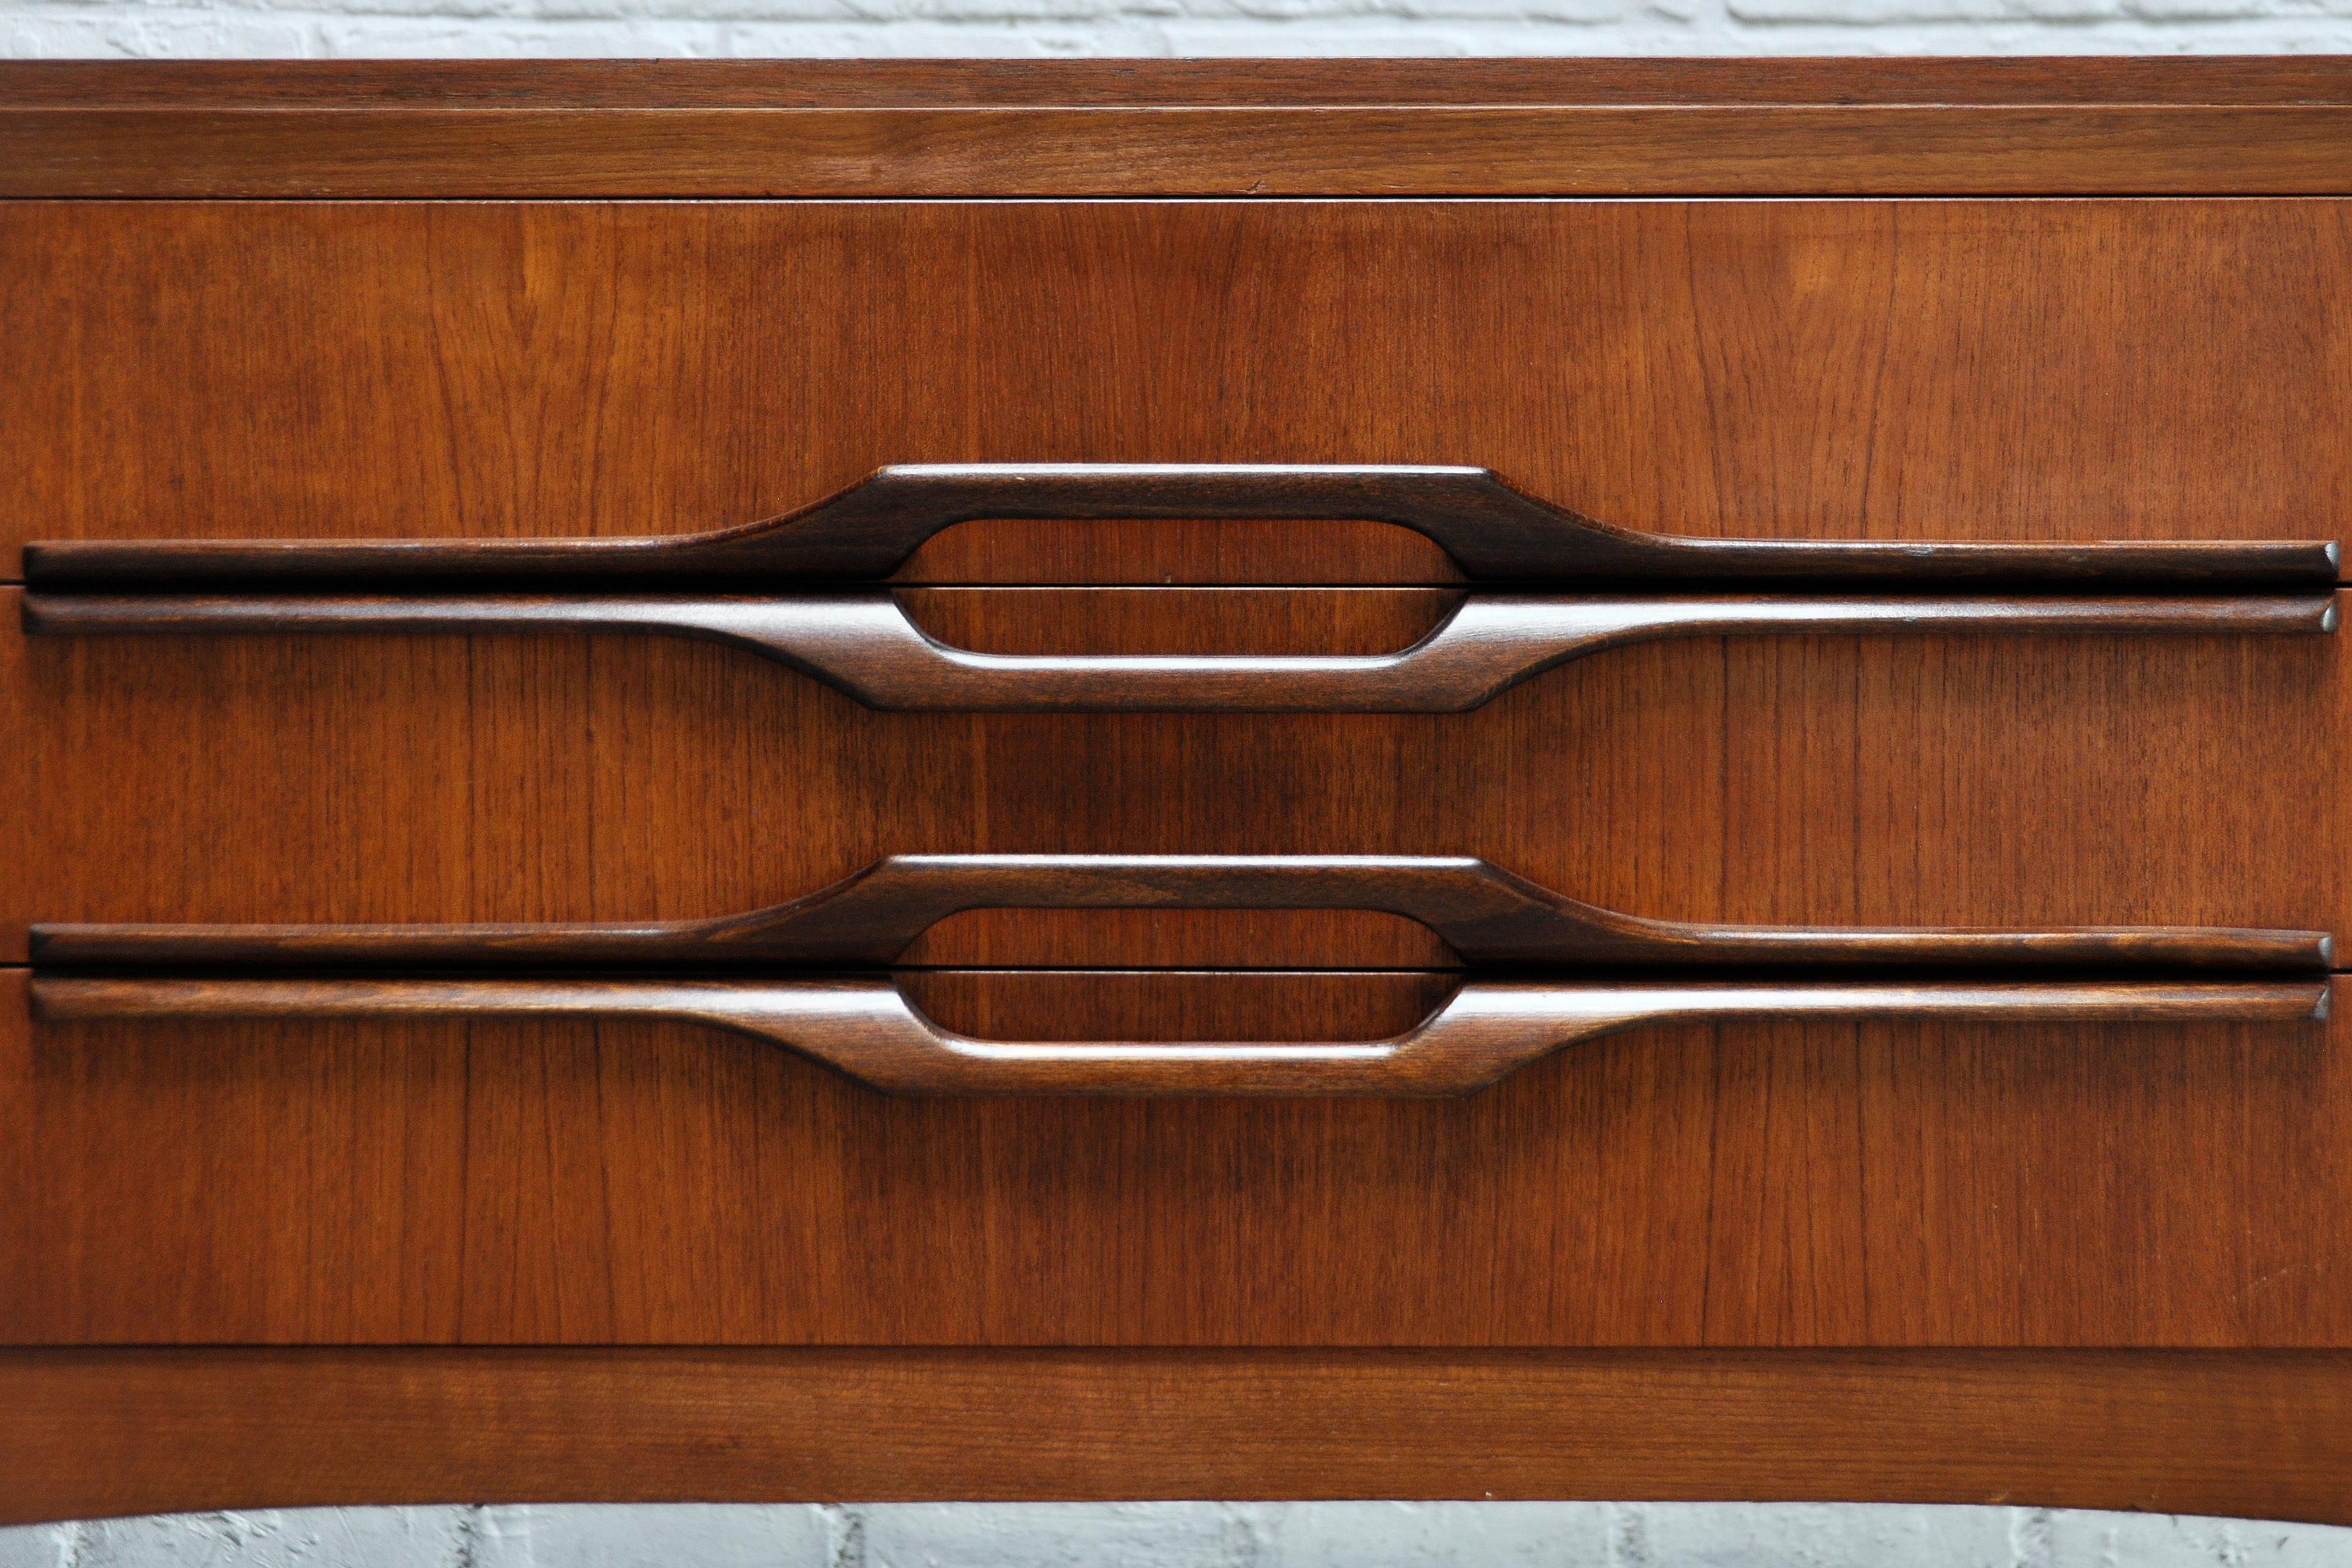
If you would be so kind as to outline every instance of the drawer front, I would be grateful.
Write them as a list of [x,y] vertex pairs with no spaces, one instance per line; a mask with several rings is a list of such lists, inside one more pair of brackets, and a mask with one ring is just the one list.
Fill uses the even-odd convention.
[[[2338,1346],[2352,1340],[2352,1047],[2336,1023],[2197,1026],[1778,1025],[1643,1029],[1573,1048],[1455,1100],[924,1100],[880,1095],[771,1047],[702,1028],[632,1024],[46,1025],[27,1033],[18,980],[0,1009],[0,1110],[31,1134],[8,1141],[0,1315],[16,1342],[1649,1346]],[[1006,1037],[1370,1037],[1411,1022],[1452,984],[1430,973],[1084,975],[938,970],[907,977],[914,999],[950,1026]]]
[[[2341,200],[2000,202],[469,204],[10,203],[0,213],[0,298],[23,335],[1,402],[22,462],[0,516],[0,544],[69,538],[614,535],[715,529],[805,506],[891,462],[1463,463],[1490,466],[1537,495],[1629,529],[1790,539],[2322,538],[2352,483],[2352,458],[2329,419],[2352,375],[2352,325],[2343,302],[2352,212]],[[1201,578],[1318,583],[1450,577],[1440,555],[1395,529],[969,526],[918,560],[915,574],[943,582]]]
[[[2200,924],[2351,929],[2334,794],[2352,678],[2334,637],[1685,639],[1606,652],[1546,673],[1463,715],[877,713],[806,678],[737,651],[664,639],[570,637],[28,637],[0,615],[0,669],[26,742],[0,761],[32,809],[0,823],[26,875],[0,885],[0,913],[18,963],[30,921],[578,921],[723,917],[811,893],[891,853],[1472,854],[1587,903],[1664,920],[1829,925]],[[928,589],[907,595],[940,634],[982,648],[1221,651],[1376,648],[1407,642],[1436,610],[1423,590],[1286,594]],[[1448,964],[1446,950],[1419,928],[1386,917],[1328,913],[1194,916],[1020,910],[956,916],[905,954],[910,963]]]
[[[1674,534],[1894,541],[2326,538],[2351,483],[2352,323],[2337,300],[2352,226],[2341,203],[2045,203],[9,206],[0,290],[39,339],[0,406],[34,458],[1,516],[9,539],[617,536],[712,529],[786,511],[895,462],[1470,463],[1612,523]],[[2335,1346],[2347,1342],[2352,1096],[2335,1026],[1756,1025],[1639,1030],[1533,1065],[1471,1100],[1428,1104],[891,1100],[776,1050],[700,1028],[614,1024],[34,1024],[7,1001],[0,1107],[12,1123],[0,1317],[14,1342],[998,1344]],[[56,921],[604,921],[721,916],[808,893],[887,854],[955,851],[1474,855],[1590,903],[1662,919],[1812,924],[2350,926],[2336,804],[2348,674],[2332,637],[1709,637],[1607,651],[1451,715],[885,713],[738,649],[620,636],[27,637],[0,637],[16,799],[5,931]],[[1006,652],[1345,652],[1402,647],[1447,613],[1462,574],[1425,539],[1376,524],[972,522],[925,547],[901,573],[900,605],[944,641]],[[1370,1037],[1409,1025],[1456,983],[1444,945],[1393,917],[1015,912],[959,916],[903,956],[910,994],[949,1026],[1012,1038]],[[1221,973],[1014,974],[990,966],[1074,963]]]

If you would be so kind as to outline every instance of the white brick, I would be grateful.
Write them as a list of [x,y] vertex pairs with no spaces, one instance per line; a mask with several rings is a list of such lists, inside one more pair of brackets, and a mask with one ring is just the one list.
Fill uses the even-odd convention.
[[2352,1531],[2319,1526],[2158,1515],[2056,1512],[2049,1516],[2052,1568],[2099,1568],[2107,1563],[2135,1568],[2343,1568],[2352,1562]]
[[847,1532],[839,1543],[839,1560],[845,1568],[1215,1568],[1249,1562],[1257,1540],[1252,1509],[1229,1505],[1171,1503],[1090,1504],[909,1504],[866,1506],[844,1510]]
[[73,1568],[450,1568],[462,1562],[470,1510],[456,1508],[385,1508],[378,1509],[317,1509],[177,1515],[96,1521],[84,1525]]
[[672,1568],[679,1563],[699,1568],[829,1568],[834,1554],[824,1510],[814,1507],[701,1505],[640,1507],[615,1505],[530,1505],[483,1508],[478,1514],[468,1568]]
[[300,19],[262,11],[214,11],[198,6],[169,7],[115,5],[14,5],[0,12],[0,49],[11,58],[298,58],[317,53],[315,43]]
[[80,1526],[68,1523],[0,1528],[0,1568],[71,1568],[78,1551]]
[[1266,1509],[1260,1521],[1264,1568],[1614,1568],[1612,1531],[1617,1512],[1611,1505],[1583,1503],[1389,1502],[1326,1502]]
[[1675,1506],[1627,1505],[1629,1556],[1635,1563],[1677,1568],[2011,1568],[2020,1559],[2012,1535],[2012,1510],[2000,1508],[1790,1505],[1764,1508],[1713,1504]]
[[641,20],[607,20],[541,22],[500,18],[471,22],[435,17],[383,17],[354,16],[321,17],[316,25],[320,54],[332,58],[462,58],[500,55],[627,58],[706,55],[715,52],[722,34],[716,24],[677,25]]
[[825,1509],[679,1506],[310,1510],[177,1516],[0,1531],[0,1568],[637,1568],[676,1563],[699,1568],[2352,1568],[2352,1530],[2236,1521],[1984,1508],[1462,1503],[867,1505]]
[[1727,0],[1732,16],[1742,20],[1779,22],[1792,21],[1831,22],[1854,26],[1884,25],[1894,22],[2002,21],[2022,19],[2043,23],[2074,23],[2106,20],[2124,16],[2124,0]]
[[1276,55],[1667,54],[2242,52],[2352,49],[2352,0],[0,0],[0,54],[16,57],[640,55]]

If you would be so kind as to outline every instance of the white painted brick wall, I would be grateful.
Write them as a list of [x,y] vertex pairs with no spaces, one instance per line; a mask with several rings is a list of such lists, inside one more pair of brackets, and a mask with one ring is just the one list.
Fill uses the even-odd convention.
[[197,1515],[0,1530],[0,1568],[2342,1568],[2352,1563],[2352,1530],[2169,1517],[2013,1509],[1706,1505],[1424,1503],[1160,1504],[1100,1505],[882,1505],[832,1507],[527,1507],[326,1510]]
[[0,55],[18,57],[655,56],[795,56],[1307,55],[2257,52],[2352,50],[2352,0],[0,0]]

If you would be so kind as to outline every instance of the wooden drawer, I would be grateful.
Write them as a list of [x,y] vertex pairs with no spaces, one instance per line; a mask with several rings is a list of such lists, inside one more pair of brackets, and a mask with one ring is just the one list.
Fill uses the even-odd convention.
[[[887,855],[920,852],[1475,855],[1590,904],[1668,920],[1827,925],[2205,924],[2344,929],[2346,890],[2332,796],[2349,678],[2336,637],[1693,639],[1613,651],[1567,665],[1464,715],[884,714],[743,653],[662,639],[556,637],[31,638],[0,629],[0,665],[25,741],[13,753],[27,810],[6,824],[23,875],[0,890],[17,956],[30,921],[380,921],[654,920],[730,915],[811,893]],[[1385,917],[1021,912],[957,916],[907,953],[915,963],[1450,964],[1426,932]],[[925,590],[921,614],[971,644],[1313,648],[1402,640],[1425,612],[1412,592],[1249,595],[1247,618],[1228,627],[1194,595]]]
[[[1559,1053],[1465,1100],[918,1100],[877,1094],[768,1046],[692,1026],[479,1025],[26,1026],[11,994],[0,1092],[26,1137],[10,1141],[5,1319],[19,1342],[999,1345],[2333,1347],[2352,1345],[2352,1052],[2340,1022],[2200,1026],[1771,1025],[1645,1029]],[[1372,1037],[1408,1025],[1452,984],[1427,973],[1076,976],[936,970],[908,978],[915,998],[949,1025],[1019,1038]]]
[[[629,200],[661,189],[480,191],[497,201],[0,201],[0,296],[23,345],[0,407],[24,460],[0,510],[0,1381],[113,1376],[121,1413],[178,1375],[358,1377],[380,1350],[420,1400],[546,1375],[563,1399],[673,1397],[670,1376],[858,1378],[886,1405],[919,1351],[1085,1384],[1079,1405],[1150,1386],[1213,1448],[1167,1356],[1198,1352],[1227,1380],[1280,1357],[1349,1431],[1470,1385],[1507,1426],[1525,1391],[1679,1378],[1684,1419],[1713,1379],[1760,1410],[1871,1366],[1857,1386],[2127,1388],[2284,1403],[2275,1475],[2329,1473],[2352,1377],[2352,1070],[2322,934],[2352,928],[2341,806],[2352,699],[2331,552],[2352,487],[2352,209],[2344,195],[2110,195],[1896,202],[1868,183],[1780,200],[1384,200],[1452,189],[1410,182],[1308,201],[940,199],[886,182],[855,200]],[[1910,950],[1799,968],[1805,985],[2172,987],[2133,1016],[1804,1016],[1769,1001],[1522,1052],[1466,1099],[1238,1098],[1246,1067],[1160,1099],[886,1095],[771,1042],[670,1016],[138,1017],[90,1002],[132,962],[70,924],[379,926],[710,921],[815,896],[892,856],[1466,858],[1614,915],[1697,928],[2257,928],[2278,934],[2240,970],[2133,935],[1999,965]],[[1403,903],[1002,909],[972,898],[858,957],[944,1030],[1010,1042],[1381,1042],[1482,986],[1780,983],[1769,944],[1581,962],[1448,942]],[[893,686],[831,656],[583,626],[618,594],[677,600],[851,595],[919,661],[1053,657],[1065,688]],[[813,581],[743,565],[537,580],[530,541],[678,540],[794,512],[856,536]],[[123,542],[505,541],[489,566],[425,581],[401,553],[335,556],[307,583],[196,550],[126,584]],[[50,1480],[27,1509],[342,1498],[362,1458],[294,1498],[274,1481],[112,1493]],[[1659,634],[1566,658],[1545,615],[1678,596]],[[1423,648],[1487,616],[1446,692],[1409,653],[1359,702],[1357,658]],[[2352,1516],[2340,1484],[2238,1480],[2193,1496]],[[300,966],[285,945],[163,975],[215,996]],[[1194,679],[1152,658],[1287,659],[1168,701],[1118,685]],[[962,479],[892,465],[1022,465],[986,493],[906,521]],[[1787,1488],[1752,1468],[1701,1485],[1666,1458],[1611,1487]],[[1527,565],[1525,520],[1604,543]],[[981,1454],[950,1479],[779,1482],[986,1491]],[[1616,529],[1658,537],[1670,571],[1620,569]],[[1318,465],[1322,477],[1171,476],[1168,467]],[[1356,1485],[1318,1459],[1270,1486],[1340,1496]],[[441,985],[475,958],[447,946],[394,978]],[[55,1437],[0,1422],[0,1464]],[[411,1452],[379,1494],[439,1483]],[[2250,554],[2112,551],[2297,541]],[[497,1473],[542,1497],[554,1458]],[[624,950],[585,985],[643,981]],[[655,1491],[711,1495],[682,1460]],[[1082,483],[1108,505],[1019,499]],[[2105,1498],[2081,1470],[2053,1501]]]
[[[2078,201],[603,204],[11,203],[0,210],[4,300],[23,338],[3,405],[24,463],[0,519],[5,539],[599,536],[672,533],[740,524],[810,504],[890,463],[1179,462],[1483,464],[1542,499],[1632,530],[1781,539],[2323,539],[2352,465],[2329,420],[2352,354],[2335,300],[2352,247],[2352,210],[2341,200]],[[1413,534],[1375,527],[1176,526],[970,525],[918,557],[911,574],[936,582],[1452,580],[1456,574]]]
[[[194,279],[185,318],[271,322],[226,359],[162,322],[113,350],[47,356],[76,383],[31,402],[63,451],[110,440],[128,459],[59,464],[52,533],[492,533],[748,521],[897,458],[1479,458],[1643,528],[1908,538],[2294,535],[2343,446],[2287,411],[2339,387],[2351,347],[2308,326],[2308,278],[2352,260],[2334,203],[1241,206],[70,207],[17,222]],[[350,1028],[53,1026],[22,1082],[37,1126],[16,1324],[25,1341],[1160,1344],[2337,1345],[2347,1173],[2308,1108],[2335,1106],[2333,1036],[2318,1026],[2074,1030],[1790,1025],[1633,1035],[1528,1071],[1465,1107],[900,1107],[710,1030],[569,1025]],[[1603,908],[1679,921],[1835,926],[2351,925],[2332,805],[2347,683],[2336,637],[1696,637],[1596,654],[1457,714],[887,713],[737,649],[626,637],[8,637],[29,743],[13,930],[35,921],[550,921],[719,917],[807,895],[893,853],[1472,855]],[[1458,960],[1427,930],[1380,913],[1014,910],[958,915],[901,956],[943,1023],[1010,1037],[1379,1037],[1442,1001]],[[1471,587],[924,586],[898,598],[938,638],[984,652],[1349,654],[1404,647]],[[1458,578],[1427,540],[1385,526],[973,524],[915,577]],[[1005,964],[1378,970],[1348,979],[991,974]],[[2217,1104],[2258,1125],[2305,1110],[2296,1160],[2199,1131]],[[107,322],[153,278],[113,279],[82,260],[70,322]],[[2224,373],[2252,336],[2276,348],[2258,390]],[[238,1192],[234,1150],[260,1136],[282,1149]],[[91,1202],[130,1182],[183,1190],[172,1202]],[[2144,1207],[2188,1228],[2152,1244]],[[279,421],[333,422],[282,446]]]
[[[723,527],[807,504],[893,461],[1477,462],[1612,523],[1670,533],[1801,539],[2308,538],[2352,478],[2326,407],[2352,379],[2352,333],[2314,310],[2312,282],[2352,264],[2342,203],[2021,202],[547,205],[15,204],[0,212],[41,332],[5,410],[35,459],[5,527],[25,538],[609,535]],[[39,920],[555,921],[724,915],[808,892],[886,854],[923,850],[1473,853],[1591,903],[1667,918],[1806,923],[2214,923],[2335,928],[2333,637],[1697,640],[1619,650],[1548,674],[1462,716],[879,714],[742,654],[636,638],[9,639],[39,776],[6,929]],[[995,652],[1361,652],[1409,644],[1454,602],[1443,593],[991,595],[929,585],[899,595],[913,620],[946,641]],[[1423,537],[1380,524],[969,523],[919,552],[905,575],[934,581],[1451,581],[1460,574]],[[1294,944],[1263,920],[1222,944],[1193,923],[1024,916],[940,933],[910,957],[938,963],[1433,963],[1443,952],[1408,931],[1321,918]],[[170,780],[127,796],[91,779]]]

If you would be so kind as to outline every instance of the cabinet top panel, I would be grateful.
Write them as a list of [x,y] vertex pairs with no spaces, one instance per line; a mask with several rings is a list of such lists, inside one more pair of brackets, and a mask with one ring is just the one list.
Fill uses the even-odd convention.
[[2352,104],[2352,57],[2238,57],[2168,58],[1520,59],[662,60],[23,61],[0,63],[0,102],[13,107],[715,109],[1159,107],[1890,105],[1894,106]]
[[2352,58],[2271,59],[699,62],[33,62],[0,64],[0,196],[275,197],[488,197],[1229,196],[2319,194],[2352,193]]

